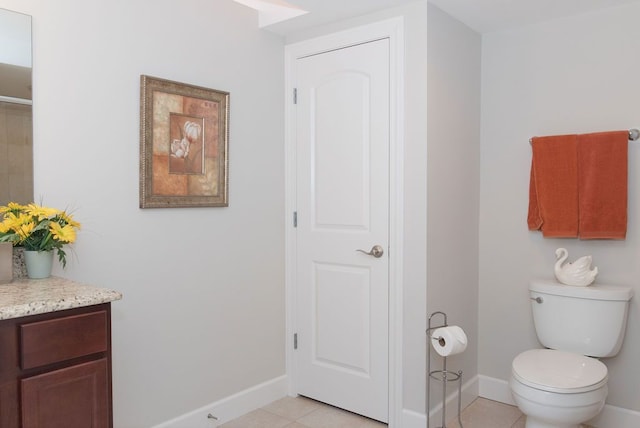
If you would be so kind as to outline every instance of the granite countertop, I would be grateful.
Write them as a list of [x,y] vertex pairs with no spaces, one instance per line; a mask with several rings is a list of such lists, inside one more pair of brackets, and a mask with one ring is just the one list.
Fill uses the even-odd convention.
[[49,277],[51,278],[33,280],[26,278],[19,278],[8,284],[0,284],[0,320],[58,311],[110,302],[122,299],[122,293],[112,290],[75,282],[70,280],[58,277]]

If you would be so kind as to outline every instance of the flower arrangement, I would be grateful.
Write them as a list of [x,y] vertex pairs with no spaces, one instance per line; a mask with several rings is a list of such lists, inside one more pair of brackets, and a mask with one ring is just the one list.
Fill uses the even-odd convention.
[[17,247],[23,247],[28,251],[56,251],[60,262],[64,268],[66,264],[66,254],[62,246],[75,242],[76,238],[76,231],[82,225],[73,219],[72,216],[64,211],[34,204],[22,205],[11,202],[6,206],[0,206],[0,214],[2,218],[0,225],[0,242],[10,242]]

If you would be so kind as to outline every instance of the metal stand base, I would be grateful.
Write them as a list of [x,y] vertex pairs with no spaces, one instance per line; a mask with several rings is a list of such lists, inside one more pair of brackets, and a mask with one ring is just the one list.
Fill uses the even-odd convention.
[[[461,417],[461,403],[462,371],[455,372],[447,370],[447,358],[443,356],[443,366],[442,370],[431,370],[431,341],[442,339],[440,338],[431,336],[432,331],[438,328],[448,326],[447,321],[447,315],[443,312],[438,311],[431,314],[428,319],[428,327],[426,331],[428,352],[427,357],[427,375],[426,398],[426,416],[427,422],[426,427],[430,428],[430,389],[432,379],[442,383],[442,425],[438,428],[446,428],[446,387],[448,382],[458,382],[458,421],[460,428],[463,428]],[[443,323],[440,325],[432,326],[432,318],[436,315],[441,315],[443,318]]]

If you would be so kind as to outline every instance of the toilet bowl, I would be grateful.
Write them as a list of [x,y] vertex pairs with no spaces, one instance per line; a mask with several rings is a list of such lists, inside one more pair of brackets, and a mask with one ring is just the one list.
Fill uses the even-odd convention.
[[607,383],[608,373],[606,366],[596,359],[569,352],[546,349],[534,349],[522,353],[515,358],[512,365],[512,375],[510,381],[510,387],[516,404],[527,417],[525,428],[579,428],[581,423],[585,422],[596,416],[603,409],[608,391]]
[[545,349],[534,349],[522,352],[513,360],[511,377],[509,383],[515,403],[526,416],[526,428],[576,428],[596,416],[604,406],[608,391],[608,371],[606,366],[596,358],[608,358],[617,355],[622,346],[627,322],[629,303],[633,295],[633,289],[625,286],[595,285],[582,287],[565,285],[552,280],[532,280],[529,285],[529,295],[536,334],[540,343]]

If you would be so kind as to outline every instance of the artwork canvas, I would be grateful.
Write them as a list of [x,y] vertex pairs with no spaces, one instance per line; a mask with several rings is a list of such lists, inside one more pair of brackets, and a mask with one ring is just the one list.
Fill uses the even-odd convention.
[[140,208],[183,207],[215,207],[228,206],[228,139],[229,93],[143,75],[141,79],[141,129]]

